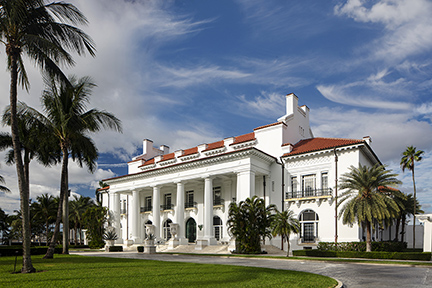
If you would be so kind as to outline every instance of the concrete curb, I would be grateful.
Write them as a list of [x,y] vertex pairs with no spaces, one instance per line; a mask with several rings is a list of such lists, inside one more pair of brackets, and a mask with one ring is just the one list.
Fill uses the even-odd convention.
[[334,287],[337,288],[343,288],[344,286],[344,284],[339,280],[335,278],[332,279],[334,279],[339,283]]

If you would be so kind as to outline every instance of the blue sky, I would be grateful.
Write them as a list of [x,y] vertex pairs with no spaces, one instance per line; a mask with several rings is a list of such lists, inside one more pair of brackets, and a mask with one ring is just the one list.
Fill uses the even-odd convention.
[[[432,185],[429,180],[432,169],[432,103],[431,99],[432,77],[432,1],[425,0],[339,1],[225,0],[154,1],[134,0],[70,0],[88,17],[90,25],[82,28],[97,42],[97,57],[75,57],[77,65],[66,73],[93,77],[98,86],[94,91],[90,106],[111,111],[123,121],[124,133],[102,132],[93,136],[100,152],[99,167],[94,175],[70,163],[70,186],[74,193],[93,197],[98,180],[128,173],[125,163],[142,152],[142,139],[152,139],[156,146],[167,144],[172,151],[251,132],[256,127],[274,122],[284,114],[284,95],[293,92],[299,97],[299,103],[310,108],[311,125],[315,136],[352,138],[359,139],[367,135],[372,137],[372,146],[382,161],[401,176],[403,192],[412,192],[411,174],[400,171],[399,160],[406,146],[413,145],[426,152],[424,159],[416,168],[418,196],[425,211],[432,213]],[[59,194],[60,166],[47,169],[33,163],[31,167],[31,197],[46,193]],[[2,163],[0,169],[13,193],[0,195],[0,206],[9,213],[18,208],[19,199],[14,168]],[[20,90],[19,99],[39,108],[39,97],[43,88],[40,73],[27,62],[31,84],[30,94]],[[4,69],[0,69],[0,89],[3,95],[8,95],[9,76]],[[8,97],[1,97],[0,104],[2,110],[8,103]],[[4,52],[0,52],[0,61],[5,67]]]

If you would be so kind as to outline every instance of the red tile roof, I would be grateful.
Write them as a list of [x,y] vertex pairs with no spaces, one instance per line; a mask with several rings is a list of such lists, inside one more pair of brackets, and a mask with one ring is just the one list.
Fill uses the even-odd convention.
[[97,191],[101,191],[108,190],[110,188],[109,184],[108,186],[101,188],[97,189]]
[[190,148],[183,151],[183,153],[180,157],[191,155],[198,153],[198,147],[193,147],[195,148]]
[[174,159],[175,157],[175,153],[171,153],[163,155],[162,154],[162,159],[159,161],[164,161]]
[[148,165],[150,165],[155,163],[155,159],[153,157],[152,159],[145,161],[142,165],[141,164],[138,168]]
[[235,141],[230,145],[233,145],[241,143],[250,141],[255,140],[255,133],[253,132],[246,134],[235,137]]
[[221,141],[216,142],[208,144],[207,143],[207,148],[204,150],[202,151],[207,151],[215,149],[224,147],[224,142],[223,140]]
[[317,137],[319,138],[314,138],[304,139],[295,144],[292,151],[283,155],[284,156],[290,156],[310,152],[316,151],[338,147],[355,144],[362,143],[365,141],[361,140],[352,139],[332,138],[323,138]]

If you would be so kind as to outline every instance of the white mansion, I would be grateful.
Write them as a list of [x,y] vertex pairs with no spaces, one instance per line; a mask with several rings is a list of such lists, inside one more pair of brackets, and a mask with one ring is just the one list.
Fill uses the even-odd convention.
[[[267,204],[275,204],[279,210],[290,209],[294,211],[301,223],[301,234],[291,236],[291,249],[313,248],[320,241],[335,241],[335,179],[347,171],[351,165],[373,165],[380,162],[370,146],[370,137],[357,140],[333,138],[314,138],[309,123],[309,108],[305,106],[298,106],[298,96],[290,94],[286,96],[286,114],[271,124],[256,128],[250,133],[235,137],[230,137],[214,143],[202,144],[192,148],[170,152],[166,145],[155,149],[151,140],[143,140],[143,154],[132,159],[128,164],[128,175],[103,180],[110,186],[101,190],[103,205],[107,207],[112,214],[110,223],[119,236],[117,244],[141,245],[146,236],[145,224],[154,224],[156,239],[163,242],[171,239],[171,225],[178,224],[177,244],[182,245],[198,242],[200,246],[228,243],[231,239],[227,226],[229,204],[234,201],[238,202],[255,195],[264,198]],[[338,220],[337,226],[338,242],[363,240],[364,233],[358,225],[348,226]],[[378,240],[392,236],[391,231],[379,232],[378,228],[373,237]],[[280,238],[274,238],[267,243],[280,247],[281,243]]]

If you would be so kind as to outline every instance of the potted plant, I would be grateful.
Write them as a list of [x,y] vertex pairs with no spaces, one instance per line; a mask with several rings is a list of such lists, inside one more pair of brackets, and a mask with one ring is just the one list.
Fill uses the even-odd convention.
[[118,239],[118,235],[116,234],[114,230],[108,230],[108,231],[104,233],[103,238],[106,242],[108,247],[114,245],[114,241]]
[[154,242],[155,238],[154,234],[148,234],[146,239],[145,240],[145,245],[150,246],[154,246]]

